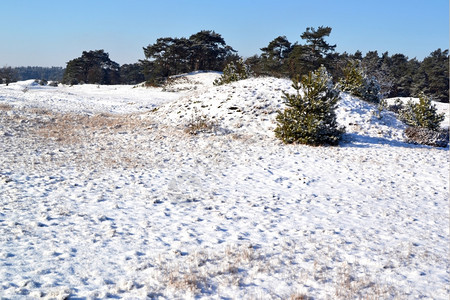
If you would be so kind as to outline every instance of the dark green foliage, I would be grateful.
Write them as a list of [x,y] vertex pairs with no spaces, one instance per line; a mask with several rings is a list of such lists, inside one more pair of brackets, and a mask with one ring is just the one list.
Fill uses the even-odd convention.
[[287,70],[285,62],[289,55],[292,50],[291,44],[285,36],[280,36],[270,42],[268,46],[260,49],[262,51],[261,58],[261,62],[262,73],[267,75],[278,76],[283,76]]
[[317,69],[322,65],[330,69],[335,69],[334,65],[336,57],[332,55],[336,46],[337,45],[331,45],[325,41],[325,38],[329,36],[332,30],[332,27],[325,27],[321,26],[317,30],[309,26],[306,30],[300,37],[306,41],[306,45],[303,45],[296,43],[292,46],[286,61],[286,70],[288,75],[292,77],[296,74],[306,74]]
[[7,86],[11,83],[17,81],[17,74],[16,70],[10,67],[6,67],[0,68],[0,83],[6,84]]
[[284,93],[284,98],[286,102],[286,109],[278,114],[276,118],[278,125],[275,131],[276,137],[282,140],[285,144],[298,143],[317,146],[326,144],[333,145],[337,145],[344,130],[343,128],[338,128],[335,111],[339,97],[339,92],[333,88],[331,80],[324,66],[300,79],[298,76],[293,82],[293,87],[297,92],[293,94]]
[[287,60],[287,66],[289,74],[292,78],[296,74],[306,74],[315,70],[318,64],[318,60],[313,57],[311,48],[307,46],[303,45],[294,45],[290,54]]
[[223,38],[218,34],[213,31],[202,31],[190,36],[189,39],[183,38],[159,38],[155,43],[144,48],[144,54],[148,63],[145,65],[147,80],[157,82],[171,75],[200,70],[208,70],[221,71],[225,66],[229,59],[234,56],[235,50],[226,44]]
[[425,94],[421,94],[419,98],[419,103],[413,103],[412,101],[408,101],[404,108],[400,111],[400,118],[408,125],[414,127],[419,127],[426,128],[430,130],[438,130],[442,121],[444,120],[444,114],[438,114],[437,111],[436,106],[432,104],[430,99]]
[[388,52],[379,55],[377,51],[368,51],[365,56],[358,50],[352,55],[345,53],[341,54],[334,52],[336,45],[329,44],[324,40],[331,34],[332,28],[322,26],[317,29],[310,27],[300,36],[307,42],[304,44],[290,43],[285,36],[280,36],[271,41],[268,46],[261,48],[262,54],[250,57],[246,61],[255,75],[283,77],[293,77],[297,74],[306,74],[317,69],[320,65],[324,65],[333,77],[338,80],[345,78],[344,71],[349,61],[356,60],[361,62],[360,66],[364,72],[365,93],[360,93],[361,98],[371,102],[377,103],[380,98],[395,97],[417,97],[421,91],[434,100],[444,102],[449,102],[449,50],[443,51],[439,49],[433,52],[421,62],[414,58],[410,59],[401,53],[390,56]]
[[37,79],[51,81],[61,81],[64,75],[65,69],[61,67],[45,67],[29,66],[27,67],[18,67],[14,68],[17,73],[18,80],[22,80]]
[[448,50],[443,51],[439,49],[432,53],[421,62],[417,61],[415,58],[410,59],[402,54],[395,54],[391,56],[386,52],[380,57],[376,51],[372,51],[368,52],[361,62],[362,66],[368,75],[376,78],[380,85],[380,90],[381,94],[387,97],[407,97],[411,96],[416,97],[422,92],[437,101],[445,102],[449,102],[449,55]]
[[333,51],[336,47],[336,45],[331,45],[325,42],[324,38],[329,36],[332,30],[332,27],[326,27],[320,26],[317,30],[312,27],[308,27],[305,32],[300,37],[308,42],[307,43],[311,48],[314,52],[322,56],[327,54],[328,52]]
[[381,97],[380,90],[380,86],[377,80],[374,76],[370,77],[365,76],[364,78],[362,90],[362,94],[361,99],[371,103],[378,104],[380,101]]
[[229,56],[233,56],[236,51],[232,47],[228,46],[220,34],[212,31],[203,30],[189,37],[189,40],[192,44],[190,50],[192,54],[191,61],[191,71],[204,70],[211,70],[218,71],[223,69]]
[[63,81],[64,84],[77,84],[81,83],[100,84],[120,84],[120,69],[119,64],[109,59],[109,54],[100,49],[95,51],[84,51],[81,57],[72,60],[67,63],[66,70],[64,74]]
[[343,73],[343,77],[339,80],[338,87],[341,91],[349,93],[363,100],[374,103],[378,103],[381,97],[380,92],[380,87],[375,77],[374,76],[370,77],[366,75],[359,62],[354,60],[349,60],[348,65],[344,68]]
[[343,77],[339,81],[338,86],[340,90],[344,92],[349,93],[357,97],[362,97],[362,91],[364,84],[364,78],[365,76],[363,70],[360,66],[359,61],[349,61],[347,65],[343,70]]
[[320,26],[317,30],[312,27],[308,27],[305,32],[301,35],[301,39],[306,40],[306,45],[309,49],[309,51],[304,51],[304,60],[310,62],[310,68],[317,69],[321,65],[326,65],[325,59],[326,55],[334,51],[337,45],[331,45],[325,41],[325,38],[329,36],[333,28],[329,27]]
[[434,51],[427,57],[423,61],[420,66],[420,78],[417,79],[418,89],[423,91],[435,100],[448,103],[449,101],[449,51],[447,50],[443,51],[440,49]]
[[249,57],[245,60],[245,64],[248,66],[249,66],[251,73],[255,76],[268,75],[263,73],[265,72],[263,69],[262,59],[261,56],[256,55],[252,55],[254,56]]
[[124,84],[136,84],[141,83],[145,81],[144,70],[144,65],[141,63],[135,63],[133,64],[126,64],[122,65],[120,69],[120,73],[121,83]]
[[242,59],[239,60],[234,62],[231,62],[224,68],[223,73],[220,78],[219,78],[214,81],[214,85],[221,85],[241,80],[249,78],[251,75],[250,68],[246,65]]
[[386,97],[393,95],[391,93],[393,84],[393,80],[389,64],[389,57],[387,51],[380,58],[377,51],[369,51],[366,55],[361,61],[361,67],[364,69],[367,76],[372,77],[376,79],[380,86],[380,94]]

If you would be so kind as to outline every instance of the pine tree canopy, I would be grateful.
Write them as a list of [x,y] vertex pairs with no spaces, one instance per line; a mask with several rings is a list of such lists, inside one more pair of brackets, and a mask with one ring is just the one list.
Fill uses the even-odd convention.
[[120,68],[119,64],[111,60],[108,53],[104,52],[104,50],[96,50],[94,51],[83,51],[81,57],[69,61],[66,68],[63,79],[63,83],[72,84],[84,83],[99,84],[120,84]]
[[326,42],[324,38],[329,36],[332,30],[332,27],[326,27],[320,26],[317,30],[313,27],[308,27],[305,32],[300,37],[308,42],[307,43],[312,49],[316,53],[321,55],[325,55],[329,52],[333,52],[337,45],[331,45]]

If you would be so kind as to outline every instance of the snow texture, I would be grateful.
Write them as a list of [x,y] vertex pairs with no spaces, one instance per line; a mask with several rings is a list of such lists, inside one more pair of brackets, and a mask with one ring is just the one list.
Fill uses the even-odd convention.
[[[407,144],[404,140],[404,126],[392,112],[383,111],[379,117],[375,106],[343,94],[337,112],[339,124],[347,128],[339,147],[316,147],[283,144],[274,138],[276,112],[284,108],[282,91],[292,92],[290,80],[270,78],[252,78],[222,86],[211,84],[220,74],[199,72],[174,78],[163,88],[94,85],[43,87],[27,81],[0,86],[0,297],[7,299],[37,298],[58,299],[133,298],[168,299],[177,298],[240,299],[357,299],[362,298],[449,299],[449,149]],[[185,128],[200,119],[211,124],[208,130],[188,133]],[[448,112],[448,104],[438,108]]]

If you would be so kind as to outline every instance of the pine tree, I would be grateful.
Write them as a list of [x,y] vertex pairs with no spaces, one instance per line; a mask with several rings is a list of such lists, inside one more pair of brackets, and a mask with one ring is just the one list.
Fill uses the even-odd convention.
[[348,65],[343,71],[344,77],[338,82],[338,87],[341,91],[349,93],[363,100],[374,103],[379,103],[381,97],[380,90],[380,86],[377,80],[374,76],[367,76],[362,67],[361,66],[359,61],[349,61]]
[[109,59],[109,54],[101,50],[96,50],[94,51],[83,51],[82,56],[68,62],[63,78],[63,83],[70,84],[86,83],[95,84],[120,84],[120,68],[119,64]]
[[361,99],[371,103],[378,104],[383,96],[380,93],[381,88],[379,83],[375,76],[365,76],[363,81],[362,94]]
[[285,62],[291,52],[292,48],[291,44],[285,36],[280,36],[270,42],[268,46],[260,49],[262,51],[261,58],[262,67],[265,74],[274,76],[281,76],[285,75],[286,71]]
[[339,97],[339,92],[333,88],[332,80],[323,66],[318,70],[300,78],[299,76],[294,80],[292,85],[296,92],[295,94],[283,93],[287,108],[283,112],[279,112],[276,118],[278,124],[274,134],[286,144],[297,143],[312,145],[316,146],[326,144],[333,145],[337,145],[344,130],[343,128],[338,128],[335,111]]
[[419,103],[413,103],[412,101],[408,101],[405,108],[400,112],[400,116],[403,121],[408,125],[414,127],[420,127],[425,128],[436,131],[440,128],[441,123],[444,119],[444,114],[438,114],[437,111],[436,106],[431,103],[431,99],[426,96],[422,93],[419,97]]
[[6,67],[0,68],[0,83],[5,83],[7,87],[10,83],[17,81],[17,74],[16,70],[10,67],[4,66]]
[[355,61],[349,61],[347,65],[343,71],[343,78],[339,81],[338,86],[341,91],[349,93],[357,97],[362,97],[362,87],[364,84],[364,79],[365,75],[362,68],[360,66],[359,62]]
[[223,73],[220,78],[219,78],[214,81],[214,85],[221,85],[249,78],[251,76],[251,72],[249,66],[245,64],[242,58],[235,62],[231,62],[224,68]]
[[424,84],[427,94],[435,100],[448,103],[449,101],[449,50],[443,50],[439,49],[432,52],[429,56],[425,58],[421,64],[420,68],[420,72],[426,76],[426,85]]

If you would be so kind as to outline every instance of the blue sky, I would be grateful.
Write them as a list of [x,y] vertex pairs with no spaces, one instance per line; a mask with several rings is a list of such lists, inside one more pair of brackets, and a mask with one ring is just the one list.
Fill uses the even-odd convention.
[[56,0],[0,0],[0,26],[1,30],[0,57],[0,66],[65,66],[67,61],[80,56],[82,51],[103,49],[110,54],[110,58],[120,64],[133,63],[145,57],[142,48],[153,43],[160,37],[187,37],[201,30],[213,30],[222,35],[226,43],[238,51],[239,55],[246,57],[260,53],[259,49],[268,45],[270,41],[283,34],[292,42],[304,43],[300,36],[308,27],[331,26],[333,31],[327,41],[337,45],[336,51],[354,53],[357,49],[364,53],[376,49],[380,54],[387,51],[391,54],[402,53],[411,58],[422,59],[438,48],[449,49],[449,0],[376,0],[372,1],[358,0],[286,0],[282,1],[268,0],[230,0],[226,1],[200,0]]

